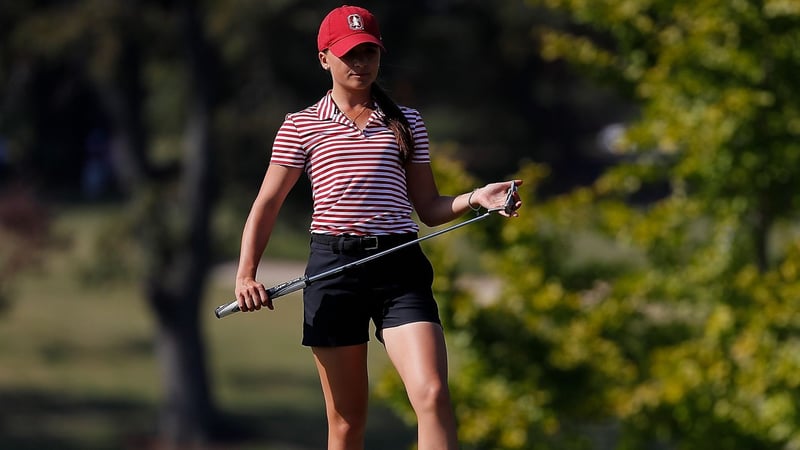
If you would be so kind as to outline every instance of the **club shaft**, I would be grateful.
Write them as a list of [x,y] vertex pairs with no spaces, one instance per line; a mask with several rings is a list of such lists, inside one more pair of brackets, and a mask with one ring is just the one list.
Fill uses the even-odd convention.
[[332,276],[350,268],[361,265],[402,249],[453,230],[485,218],[491,213],[487,212],[481,215],[450,227],[438,231],[408,242],[399,245],[350,263],[313,276],[308,278],[309,284],[314,281]]
[[[361,259],[309,277],[305,276],[279,284],[268,289],[267,294],[270,299],[274,299],[301,289],[318,280],[323,279],[342,272],[343,271],[361,265],[420,242],[440,235],[486,218],[495,210],[490,210],[480,215],[468,220],[408,242],[399,245]],[[216,307],[215,314],[217,318],[222,318],[240,311],[238,306],[238,302],[235,300],[227,304]]]

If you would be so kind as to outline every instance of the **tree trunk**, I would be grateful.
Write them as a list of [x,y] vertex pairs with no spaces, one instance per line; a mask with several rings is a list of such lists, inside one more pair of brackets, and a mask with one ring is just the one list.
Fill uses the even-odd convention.
[[198,314],[208,272],[210,247],[210,219],[212,207],[212,149],[210,131],[210,116],[213,102],[212,93],[214,64],[195,2],[190,0],[180,2],[190,85],[189,108],[184,143],[184,154],[180,184],[185,227],[179,240],[160,240],[166,247],[159,252],[171,259],[169,267],[162,266],[165,273],[153,273],[150,279],[150,300],[158,319],[158,345],[166,402],[160,421],[162,436],[167,442],[180,445],[205,441],[210,434],[216,413],[210,394],[205,347],[201,338]]
[[197,302],[192,299],[189,292],[179,293],[177,297],[163,292],[152,292],[150,299],[158,314],[156,341],[157,357],[162,371],[161,376],[164,399],[159,419],[159,436],[162,442],[182,448],[190,444],[198,445],[208,441],[215,420],[216,412],[210,395],[204,344],[202,340],[197,317]]
[[[213,189],[210,120],[212,105],[212,56],[194,1],[184,0],[172,3],[183,22],[184,48],[189,75],[187,123],[184,132],[183,164],[156,167],[149,156],[148,133],[143,115],[142,61],[140,43],[126,35],[116,77],[101,87],[106,108],[113,119],[117,167],[125,192],[132,197],[132,204],[142,208],[141,231],[149,258],[149,267],[144,280],[145,296],[156,320],[155,348],[160,367],[164,399],[158,424],[160,441],[169,448],[194,448],[209,440],[216,418],[216,408],[210,393],[206,354],[198,314],[206,282],[210,257],[210,221]],[[175,184],[179,198],[175,199]]]

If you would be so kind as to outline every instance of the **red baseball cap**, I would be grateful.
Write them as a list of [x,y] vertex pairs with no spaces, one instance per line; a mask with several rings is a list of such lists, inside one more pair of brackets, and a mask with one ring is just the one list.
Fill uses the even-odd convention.
[[364,43],[372,43],[377,45],[385,51],[381,38],[378,23],[374,16],[366,9],[355,6],[344,5],[329,12],[320,25],[318,36],[318,51],[329,49],[336,57],[341,57],[358,45]]

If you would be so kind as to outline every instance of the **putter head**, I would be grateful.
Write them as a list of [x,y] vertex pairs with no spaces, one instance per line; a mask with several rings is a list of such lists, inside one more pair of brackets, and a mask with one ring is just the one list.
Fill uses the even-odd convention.
[[511,185],[508,191],[506,199],[504,206],[504,213],[511,215],[516,209],[516,203],[515,194],[517,191],[517,187],[514,181],[512,181]]

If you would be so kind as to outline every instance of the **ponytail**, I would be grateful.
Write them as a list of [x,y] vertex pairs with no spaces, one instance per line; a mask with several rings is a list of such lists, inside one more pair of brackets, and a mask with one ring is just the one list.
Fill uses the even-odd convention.
[[408,120],[402,112],[400,108],[375,81],[372,85],[371,92],[373,97],[385,116],[386,125],[394,134],[400,150],[400,157],[403,164],[407,164],[411,161],[414,151],[414,141]]

